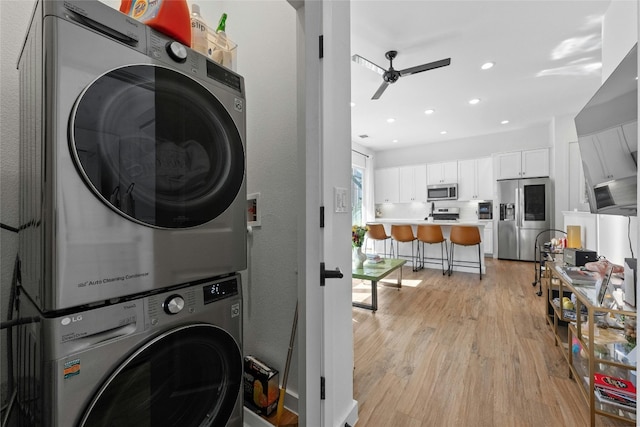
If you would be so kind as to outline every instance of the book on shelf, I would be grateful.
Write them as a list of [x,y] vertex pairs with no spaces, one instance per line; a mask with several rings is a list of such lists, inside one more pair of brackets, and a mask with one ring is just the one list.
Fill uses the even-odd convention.
[[564,267],[556,266],[557,270],[566,280],[572,284],[577,285],[591,285],[595,286],[597,281],[600,280],[600,276],[598,273],[590,271],[576,267]]
[[627,410],[636,410],[636,400],[619,393],[617,393],[597,387],[595,387],[595,395],[598,400],[603,403],[608,403]]
[[635,401],[636,397],[636,387],[631,381],[621,378],[603,374],[601,373],[594,373],[594,387],[603,390],[627,397]]

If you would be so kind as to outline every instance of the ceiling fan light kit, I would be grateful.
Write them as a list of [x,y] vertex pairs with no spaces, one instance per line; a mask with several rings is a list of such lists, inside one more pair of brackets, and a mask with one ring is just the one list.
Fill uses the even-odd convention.
[[389,85],[394,83],[401,77],[450,65],[452,58],[448,58],[400,70],[393,69],[393,61],[399,52],[392,50],[385,53],[385,57],[390,61],[389,69],[386,70],[372,62],[361,56],[356,54],[351,57],[353,61],[379,74],[383,77],[383,82],[371,99],[373,100],[379,99]]

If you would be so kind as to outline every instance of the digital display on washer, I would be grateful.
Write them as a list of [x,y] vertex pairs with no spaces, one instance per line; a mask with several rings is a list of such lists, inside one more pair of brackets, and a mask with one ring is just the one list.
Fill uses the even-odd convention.
[[207,60],[207,75],[211,78],[224,84],[240,92],[241,92],[241,77],[234,73],[212,62]]
[[238,294],[238,281],[235,277],[234,279],[208,284],[203,287],[204,297],[204,304],[210,303]]

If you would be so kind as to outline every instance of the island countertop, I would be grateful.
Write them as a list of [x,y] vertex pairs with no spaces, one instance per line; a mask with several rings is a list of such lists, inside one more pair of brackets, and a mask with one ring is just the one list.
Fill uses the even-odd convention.
[[434,224],[444,226],[460,225],[463,226],[473,226],[484,227],[493,220],[474,220],[448,221],[440,221],[436,220],[430,221],[422,219],[410,219],[388,218],[378,218],[368,223],[378,223],[386,225],[399,224],[417,225],[428,224]]
[[[367,223],[372,224],[382,224],[388,236],[392,225],[411,225],[416,235],[417,231],[417,226],[425,224],[441,225],[443,236],[448,242],[452,226],[477,226],[482,237],[485,227],[494,220],[477,220],[443,221],[418,219],[396,218],[377,218]],[[477,249],[471,246],[462,246],[456,249],[456,259],[463,261],[477,261],[478,254]],[[412,243],[393,242],[392,238],[392,244],[396,249],[396,256],[404,258],[410,257],[413,253]],[[438,258],[442,256],[439,245],[423,245],[421,247],[422,251],[421,255],[430,258]],[[367,251],[371,251],[380,253],[380,248],[386,247],[379,241],[367,241]],[[470,267],[454,266],[455,271],[477,272],[477,268]],[[484,242],[480,241],[480,253],[484,255]],[[486,265],[482,261],[482,274],[486,273]],[[424,265],[428,268],[438,268],[438,267]]]

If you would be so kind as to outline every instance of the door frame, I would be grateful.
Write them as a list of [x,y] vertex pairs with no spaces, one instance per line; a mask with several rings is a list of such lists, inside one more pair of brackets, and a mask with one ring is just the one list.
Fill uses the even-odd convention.
[[[303,213],[298,220],[298,297],[300,306],[299,333],[299,410],[301,426],[319,426],[354,425],[357,420],[358,404],[353,398],[353,339],[351,293],[351,247],[348,235],[351,225],[351,211],[335,212],[334,188],[344,188],[347,192],[346,201],[350,200],[351,161],[350,78],[350,1],[302,1],[287,0],[297,9],[298,131],[299,212]],[[344,278],[327,280],[325,287],[320,286],[320,261],[325,261],[328,270],[338,268],[344,273]],[[321,400],[321,377],[325,377],[324,384],[325,399]],[[324,213],[321,227],[321,206]]]

